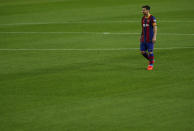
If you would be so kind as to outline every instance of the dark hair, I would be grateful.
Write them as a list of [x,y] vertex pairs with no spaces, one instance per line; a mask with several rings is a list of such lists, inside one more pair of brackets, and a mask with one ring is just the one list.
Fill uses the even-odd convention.
[[150,6],[146,5],[144,6],[142,6],[142,8],[146,8],[146,10],[150,10],[152,8]]

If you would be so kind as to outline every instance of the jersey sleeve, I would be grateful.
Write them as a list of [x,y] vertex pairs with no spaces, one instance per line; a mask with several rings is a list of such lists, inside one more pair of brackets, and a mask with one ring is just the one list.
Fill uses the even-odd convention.
[[157,26],[156,19],[153,15],[152,20],[152,24],[153,26]]

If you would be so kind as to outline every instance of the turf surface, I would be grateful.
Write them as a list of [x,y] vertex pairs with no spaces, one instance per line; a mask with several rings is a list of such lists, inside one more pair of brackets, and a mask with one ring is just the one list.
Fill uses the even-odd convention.
[[[113,131],[194,131],[194,125],[194,42],[194,17],[193,0],[152,0],[148,1],[126,0],[27,0],[0,0],[0,109],[0,131],[7,131]],[[141,5],[148,4],[152,6],[152,14],[158,19],[158,35],[155,53],[156,60],[155,69],[152,71],[146,71],[147,61],[139,54],[139,34],[141,30],[140,21],[142,16],[141,12]],[[80,50],[51,50],[53,49],[82,49]],[[11,49],[25,49],[23,50],[9,50]]]

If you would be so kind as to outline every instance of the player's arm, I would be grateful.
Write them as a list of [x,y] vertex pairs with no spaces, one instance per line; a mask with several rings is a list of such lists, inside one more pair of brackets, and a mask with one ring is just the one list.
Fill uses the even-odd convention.
[[154,24],[153,25],[153,33],[154,31],[152,42],[155,43],[156,42],[157,32],[157,27],[156,23]]
[[156,19],[153,15],[152,21],[153,29],[154,34],[153,35],[152,42],[155,43],[156,42],[157,32],[157,28]]

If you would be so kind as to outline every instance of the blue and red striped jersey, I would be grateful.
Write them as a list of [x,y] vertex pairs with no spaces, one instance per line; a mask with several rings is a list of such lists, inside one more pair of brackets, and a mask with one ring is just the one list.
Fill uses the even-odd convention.
[[147,19],[144,15],[142,18],[142,31],[141,38],[141,42],[148,43],[152,42],[152,39],[154,34],[153,27],[156,26],[156,18],[154,16],[150,15]]

